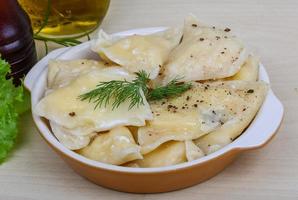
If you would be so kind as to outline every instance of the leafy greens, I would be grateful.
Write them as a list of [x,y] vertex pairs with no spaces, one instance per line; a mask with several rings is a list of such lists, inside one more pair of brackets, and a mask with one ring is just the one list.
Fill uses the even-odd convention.
[[0,58],[0,164],[4,161],[10,151],[13,147],[17,136],[18,130],[18,123],[19,111],[18,111],[21,106],[16,105],[22,105],[24,99],[24,90],[22,86],[15,87],[11,79],[6,79],[7,75],[10,71],[10,67],[8,63]]

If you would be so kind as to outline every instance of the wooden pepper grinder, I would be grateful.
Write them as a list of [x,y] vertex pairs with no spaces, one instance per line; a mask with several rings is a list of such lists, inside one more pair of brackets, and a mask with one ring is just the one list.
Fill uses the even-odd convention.
[[8,76],[13,78],[16,85],[20,84],[20,80],[32,67],[37,61],[35,46],[33,38],[33,34],[29,18],[21,7],[16,0],[0,0],[0,51],[1,57],[7,61],[11,66],[11,72]]

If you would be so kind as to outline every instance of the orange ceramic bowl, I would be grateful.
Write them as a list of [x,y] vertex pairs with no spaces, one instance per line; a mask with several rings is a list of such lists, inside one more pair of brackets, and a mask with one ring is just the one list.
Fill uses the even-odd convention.
[[[283,107],[281,103],[270,89],[268,94],[261,108],[253,121],[241,136],[230,144],[219,150],[209,155],[193,161],[166,167],[150,168],[133,168],[111,165],[88,159],[66,148],[55,138],[50,129],[46,120],[38,116],[33,113],[33,119],[41,135],[45,140],[60,156],[72,168],[79,174],[96,184],[109,188],[120,191],[136,193],[154,193],[171,191],[176,190],[194,185],[204,181],[214,176],[221,171],[237,157],[241,153],[247,150],[260,147],[267,143],[274,135],[278,128],[282,120],[283,114]],[[52,52],[45,57],[33,67],[26,77],[25,81],[25,85],[31,92],[32,107],[34,107],[37,103],[44,95],[47,79],[47,66],[49,59],[77,59],[81,58],[94,59],[99,59],[98,55],[90,50],[90,41],[74,47],[59,49]],[[151,28],[132,30],[115,34],[120,37],[135,34],[148,34],[158,32],[166,28],[159,27],[157,28]],[[264,67],[260,65],[259,79],[269,83],[269,79]]]

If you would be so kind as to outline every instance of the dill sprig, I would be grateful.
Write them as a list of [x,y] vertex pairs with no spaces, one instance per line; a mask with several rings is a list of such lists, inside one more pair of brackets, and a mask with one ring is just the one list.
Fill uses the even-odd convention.
[[159,100],[165,98],[173,97],[178,95],[186,91],[191,88],[191,83],[179,83],[179,78],[175,78],[166,85],[157,87],[150,92],[148,98],[148,100]]
[[82,42],[74,38],[54,38],[46,37],[41,35],[35,34],[34,37],[34,39],[48,42],[52,42],[65,46],[73,46],[77,45],[81,43]]
[[90,102],[95,103],[95,108],[104,106],[105,107],[111,103],[112,105],[112,109],[118,108],[120,104],[128,100],[130,101],[129,109],[134,108],[132,107],[137,106],[144,105],[144,100],[141,92],[143,92],[147,100],[158,100],[171,97],[177,96],[181,94],[191,88],[191,83],[179,83],[178,80],[180,79],[175,79],[169,82],[167,85],[158,87],[154,89],[148,87],[149,80],[150,82],[149,76],[145,71],[141,71],[137,73],[136,72],[137,78],[130,82],[126,80],[114,80],[106,82],[100,82],[96,87],[96,88],[86,93],[79,96],[79,99],[83,101],[86,100]]
[[106,82],[101,82],[97,85],[95,89],[88,92],[79,96],[79,99],[84,100],[95,103],[95,109],[102,106],[106,107],[111,101],[112,105],[112,109],[119,107],[119,105],[127,100],[131,101],[130,102],[129,109],[135,106],[143,105],[144,104],[142,95],[141,90],[143,91],[145,95],[148,93],[147,84],[150,80],[148,75],[143,71],[136,73],[137,77],[136,79],[130,82],[126,80],[114,80]]

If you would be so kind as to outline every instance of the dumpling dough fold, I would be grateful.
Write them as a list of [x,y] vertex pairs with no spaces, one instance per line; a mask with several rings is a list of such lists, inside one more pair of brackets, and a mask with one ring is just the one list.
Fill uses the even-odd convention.
[[235,75],[231,77],[225,78],[225,80],[237,80],[252,81],[256,81],[258,80],[259,72],[259,65],[260,63],[259,58],[255,57],[257,56],[250,55],[249,56],[245,62],[241,67],[240,71],[238,71]]
[[86,146],[90,143],[90,139],[96,134],[95,132],[91,133],[85,130],[81,130],[78,135],[78,130],[76,129],[68,129],[63,127],[59,125],[54,122],[50,121],[50,125],[53,133],[55,136],[59,141],[62,144],[67,148],[73,150],[75,150],[80,149]]
[[103,60],[110,61],[118,64],[124,68],[128,71],[132,73],[137,72],[143,70],[149,74],[151,79],[156,78],[158,74],[160,69],[167,59],[170,52],[178,43],[181,37],[181,32],[178,28],[176,29],[169,29],[163,32],[149,35],[133,35],[122,38],[115,38],[111,36],[100,30],[98,34],[98,38],[95,40],[91,46],[91,49],[99,54]]
[[185,19],[185,22],[182,42],[171,52],[169,59],[164,67],[164,81],[163,79],[164,84],[177,77],[181,77],[181,81],[193,81],[224,78],[231,76],[238,72],[248,56],[242,42],[234,36],[230,34],[229,29],[224,30],[213,27],[209,27],[199,23],[197,19],[191,15]]
[[192,161],[202,157],[205,155],[203,151],[191,140],[187,140],[189,141],[185,141],[186,156],[187,160],[188,161]]
[[87,73],[93,70],[94,69],[101,69],[107,66],[102,62],[93,60],[83,59],[78,59],[76,60],[50,60],[48,66],[47,87],[52,90],[61,87],[68,85],[72,80],[76,79],[77,76]]
[[79,150],[78,153],[90,159],[98,161],[109,164],[120,165],[127,162],[138,159],[142,159],[144,157],[140,153],[140,148],[135,142],[131,133],[128,128],[124,127],[118,127],[113,129],[106,133],[101,133],[95,137],[91,144],[84,148]]
[[173,165],[185,162],[187,161],[186,157],[185,146],[184,142],[172,141],[171,141],[162,145],[153,151],[145,155],[143,159],[136,160],[126,164],[123,166],[132,167],[143,167],[141,168],[148,167],[160,167]]

